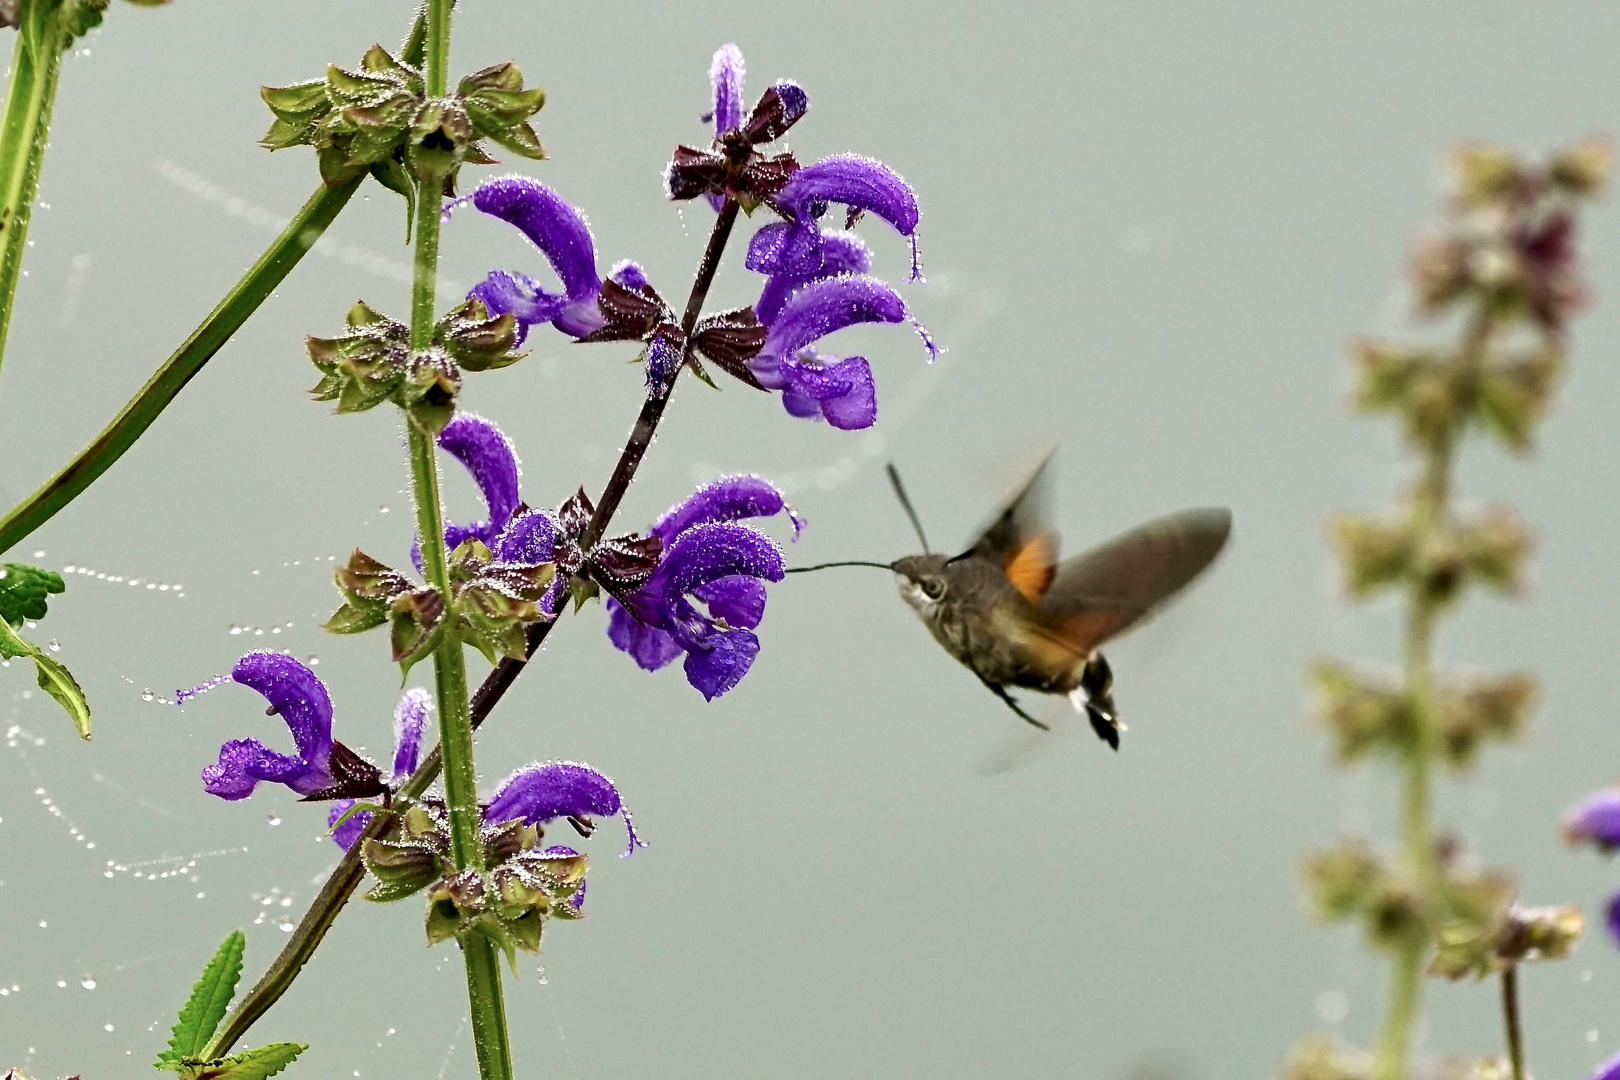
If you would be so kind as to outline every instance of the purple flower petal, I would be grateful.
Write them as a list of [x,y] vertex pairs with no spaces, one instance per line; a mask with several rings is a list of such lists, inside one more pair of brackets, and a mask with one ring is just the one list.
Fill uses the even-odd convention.
[[743,118],[743,94],[745,67],[743,55],[735,44],[728,43],[716,51],[713,57],[710,70],[713,110],[712,114],[716,136],[739,127]]
[[899,323],[907,317],[905,303],[895,291],[877,279],[861,275],[848,275],[815,281],[794,292],[773,320],[764,346],[750,365],[762,382],[775,372],[776,365],[825,336],[852,325],[871,322]]
[[535,279],[514,271],[495,270],[468,292],[468,296],[482,301],[490,314],[496,316],[511,313],[517,322],[517,331],[513,347],[521,347],[525,340],[530,326],[550,322],[558,317],[569,304],[568,297],[547,292]]
[[763,618],[767,597],[765,586],[757,578],[746,576],[732,576],[718,579],[693,590],[693,595],[705,604],[711,618],[722,620],[732,627],[750,629],[758,626]]
[[396,780],[408,777],[417,768],[421,738],[433,705],[431,694],[424,688],[417,687],[406,690],[396,707],[394,719],[395,753],[393,767],[393,776]]
[[[513,175],[487,180],[476,189],[470,199],[479,210],[513,224],[539,248],[561,280],[568,303],[552,320],[561,331],[580,338],[603,324],[594,302],[601,283],[596,270],[594,243],[584,217],[553,190],[529,178]],[[480,297],[488,305],[491,299],[486,295]]]
[[301,796],[311,794],[330,785],[334,780],[324,768],[314,768],[300,757],[281,754],[252,739],[230,740],[221,746],[216,764],[205,767],[201,776],[206,792],[233,802],[250,796],[259,782],[284,783]]
[[668,546],[681,534],[696,525],[711,522],[735,521],[743,518],[768,517],[787,510],[794,523],[795,535],[805,525],[793,512],[778,489],[763,478],[753,475],[735,475],[722,477],[701,486],[688,498],[666,511],[655,523],[652,530]]
[[805,280],[813,278],[819,274],[824,260],[823,239],[814,221],[809,219],[792,223],[778,222],[762,226],[750,239],[745,265],[748,269],[773,275],[782,274]]
[[[831,425],[842,430],[861,430],[874,425],[877,413],[874,382],[868,362],[858,355],[828,366],[807,360],[784,360],[781,365],[792,393],[802,394],[814,400],[821,413]],[[789,395],[784,393],[785,405]]]
[[704,648],[689,650],[684,666],[685,675],[689,683],[711,701],[735,687],[746,674],[759,650],[758,638],[750,630],[738,629],[729,631],[712,631],[703,641]]
[[290,656],[266,651],[256,651],[243,656],[232,669],[233,680],[258,692],[268,700],[274,711],[288,725],[303,761],[323,773],[327,770],[332,741],[332,705],[324,684],[309,668]]
[[681,648],[668,633],[654,626],[645,625],[639,621],[615,599],[609,598],[606,602],[609,618],[608,636],[615,647],[631,655],[640,667],[648,671],[655,671],[665,666],[681,654]]
[[759,299],[754,305],[757,317],[762,324],[769,326],[791,294],[809,281],[846,274],[864,274],[871,266],[870,252],[858,236],[850,232],[831,232],[822,234],[822,259],[815,272],[809,276],[784,273],[773,274],[765,283]]
[[744,575],[774,581],[781,580],[785,570],[782,552],[771,538],[754,528],[732,522],[702,523],[680,534],[666,550],[658,575],[663,595],[663,626],[681,646],[689,651],[701,645],[712,626],[712,621],[699,613],[686,598],[698,587],[725,577]]
[[[351,816],[332,831],[331,839],[345,851],[351,849],[371,820],[373,814],[369,811],[362,811]],[[329,830],[347,810],[354,805],[355,800],[345,799],[332,804],[328,817]]]
[[1598,1065],[1589,1080],[1620,1080],[1620,1053],[1617,1053]]
[[1578,803],[1567,813],[1564,824],[1564,837],[1571,843],[1589,843],[1603,851],[1608,852],[1620,849],[1620,789],[1611,788],[1594,793]]
[[[506,527],[519,503],[520,464],[512,444],[494,423],[476,414],[458,411],[438,435],[438,445],[465,466],[479,488],[488,509],[488,526],[470,525],[468,531],[488,543]],[[455,545],[450,543],[447,528],[447,543],[453,551]]]
[[551,761],[519,769],[497,788],[484,814],[485,822],[497,824],[519,818],[533,824],[541,824],[561,817],[606,816],[620,815],[624,818],[630,842],[629,854],[638,846],[647,846],[636,837],[630,814],[624,808],[618,792],[610,778],[585,764],[565,761]]
[[491,549],[499,562],[532,565],[552,561],[557,531],[556,519],[546,511],[533,510],[510,521]]
[[828,203],[842,204],[857,212],[866,211],[882,218],[912,242],[913,262],[912,280],[921,279],[920,267],[917,262],[916,231],[920,215],[914,192],[897,173],[875,160],[855,155],[837,155],[799,170],[777,196],[777,204],[790,211],[800,226],[809,226],[816,216],[816,209]]

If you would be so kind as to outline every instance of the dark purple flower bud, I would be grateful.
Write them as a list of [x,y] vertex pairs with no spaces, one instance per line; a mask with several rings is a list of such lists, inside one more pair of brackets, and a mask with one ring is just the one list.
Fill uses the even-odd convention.
[[521,818],[528,823],[540,825],[559,818],[623,816],[630,843],[626,856],[647,845],[636,836],[631,817],[611,779],[588,765],[564,761],[550,761],[519,769],[498,787],[484,813],[484,820],[491,825]]
[[601,325],[595,302],[600,283],[595,264],[594,242],[583,216],[551,189],[527,177],[513,175],[486,180],[473,194],[470,201],[481,211],[513,224],[539,248],[563,284],[563,294],[551,294],[526,276],[497,270],[468,294],[482,300],[492,316],[511,312],[520,324],[519,345],[529,325],[550,321],[569,336],[582,337]]
[[675,323],[662,323],[654,332],[645,348],[645,380],[649,387],[662,386],[677,373],[684,358],[684,337]]
[[417,687],[406,690],[396,707],[394,718],[395,752],[393,762],[393,780],[398,781],[407,778],[414,772],[417,766],[422,735],[433,705],[431,694],[424,688]]
[[[331,786],[335,781],[329,764],[332,754],[332,705],[324,685],[308,668],[290,656],[269,652],[252,652],[241,658],[232,670],[231,679],[260,693],[270,702],[270,712],[280,717],[291,731],[298,753],[291,756],[277,753],[254,739],[233,740],[222,745],[217,763],[202,770],[202,778],[207,792],[231,801],[249,797],[260,781],[284,784],[300,795],[311,795]],[[176,695],[178,702],[196,694],[183,690]]]
[[1564,839],[1573,844],[1589,843],[1606,853],[1620,850],[1620,789],[1611,788],[1594,793],[1579,802],[1567,813],[1563,828]]
[[544,511],[531,510],[514,519],[501,534],[492,550],[499,562],[532,565],[551,561],[557,533],[557,523],[551,514]]

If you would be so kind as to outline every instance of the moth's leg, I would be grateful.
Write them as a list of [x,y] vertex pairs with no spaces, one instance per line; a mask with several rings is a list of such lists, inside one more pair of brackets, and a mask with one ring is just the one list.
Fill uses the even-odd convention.
[[980,676],[982,683],[994,694],[999,698],[1017,715],[1030,724],[1043,730],[1050,731],[1050,726],[1026,713],[1018,703],[1006,690],[1002,685],[993,683]]

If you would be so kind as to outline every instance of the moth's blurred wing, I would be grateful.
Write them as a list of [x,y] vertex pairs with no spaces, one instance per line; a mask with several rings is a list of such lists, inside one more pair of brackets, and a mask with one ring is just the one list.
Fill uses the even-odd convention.
[[958,558],[970,556],[984,560],[1000,568],[1019,591],[1032,602],[1039,601],[1052,583],[1057,570],[1058,535],[1050,523],[1052,502],[1049,477],[1052,454],[1048,455],[1007,507],[986,527],[970,549]]
[[1135,624],[1197,577],[1223,549],[1231,530],[1231,513],[1225,508],[1202,508],[1184,511],[1156,519],[1061,564],[1039,605],[1043,623],[1050,631],[1083,655]]

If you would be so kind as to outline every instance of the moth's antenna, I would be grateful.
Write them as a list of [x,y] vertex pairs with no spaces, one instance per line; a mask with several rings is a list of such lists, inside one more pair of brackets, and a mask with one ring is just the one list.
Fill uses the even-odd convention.
[[802,573],[816,571],[828,568],[850,566],[862,566],[873,567],[892,571],[892,566],[881,563],[865,561],[836,561],[805,567],[788,568],[784,573]]
[[912,524],[923,546],[924,554],[931,554],[931,548],[926,538],[923,528],[904,487],[897,469],[892,462],[887,464],[886,469],[893,488],[899,501]]

